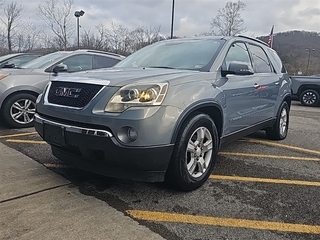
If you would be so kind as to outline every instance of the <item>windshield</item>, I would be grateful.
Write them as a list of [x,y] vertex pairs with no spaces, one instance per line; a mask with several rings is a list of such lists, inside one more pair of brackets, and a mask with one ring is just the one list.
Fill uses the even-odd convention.
[[19,55],[19,53],[15,53],[13,54],[8,54],[0,57],[0,62],[4,60],[6,60],[12,57]]
[[127,67],[166,68],[183,69],[205,71],[209,71],[211,65],[224,42],[223,40],[209,39],[192,39],[190,40],[181,39],[177,40],[159,42],[146,47],[129,56],[125,59],[118,63],[115,67]]
[[57,60],[71,53],[69,52],[56,52],[49,54],[36,58],[36,59],[29,62],[20,66],[20,68],[33,69],[45,68],[49,66]]

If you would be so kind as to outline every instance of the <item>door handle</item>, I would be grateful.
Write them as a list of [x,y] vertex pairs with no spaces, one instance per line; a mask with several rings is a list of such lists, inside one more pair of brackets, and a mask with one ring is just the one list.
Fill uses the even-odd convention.
[[260,85],[256,83],[252,86],[254,86],[254,88],[259,88],[260,86]]
[[275,82],[275,85],[279,85],[281,83],[279,82]]

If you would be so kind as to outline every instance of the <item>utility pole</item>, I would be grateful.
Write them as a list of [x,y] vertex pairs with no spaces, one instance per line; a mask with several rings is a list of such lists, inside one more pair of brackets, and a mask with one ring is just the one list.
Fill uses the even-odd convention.
[[80,28],[79,22],[79,18],[84,15],[85,12],[82,10],[78,11],[76,11],[75,14],[74,14],[77,19],[77,41],[78,49],[80,49],[79,34],[79,26]]
[[315,49],[310,49],[306,48],[306,52],[307,50],[309,52],[308,57],[307,65],[306,70],[306,75],[308,75],[309,62],[310,62],[311,51],[315,51]]
[[172,12],[171,27],[171,40],[173,37],[173,32],[174,18],[174,10],[175,0],[173,0],[172,5]]

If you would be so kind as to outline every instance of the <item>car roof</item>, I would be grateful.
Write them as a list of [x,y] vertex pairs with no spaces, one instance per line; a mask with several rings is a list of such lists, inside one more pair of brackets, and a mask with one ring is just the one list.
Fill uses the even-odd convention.
[[209,36],[193,37],[183,38],[179,38],[164,40],[165,41],[186,41],[199,40],[203,39],[203,40],[207,39],[218,40],[224,40],[229,41],[237,39],[242,41],[245,40],[257,43],[264,45],[268,47],[268,44],[258,39],[252,37],[241,35],[237,35],[235,36]]

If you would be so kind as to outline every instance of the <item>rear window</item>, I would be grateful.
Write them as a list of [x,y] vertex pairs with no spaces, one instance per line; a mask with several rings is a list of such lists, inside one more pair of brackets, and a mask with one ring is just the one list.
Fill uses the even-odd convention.
[[285,73],[287,72],[282,62],[282,61],[278,55],[275,51],[269,48],[268,49],[269,54],[270,52],[271,59],[276,71],[276,73]]

